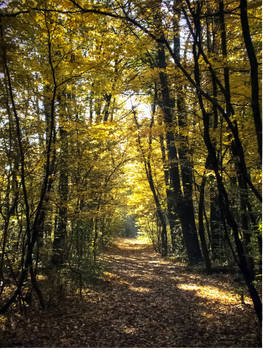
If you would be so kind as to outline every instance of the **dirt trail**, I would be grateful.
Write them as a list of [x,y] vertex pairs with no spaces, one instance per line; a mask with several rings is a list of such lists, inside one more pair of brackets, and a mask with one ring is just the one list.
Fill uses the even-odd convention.
[[85,297],[81,300],[70,298],[62,305],[51,311],[47,310],[31,316],[27,322],[22,320],[16,323],[12,341],[10,341],[9,346],[38,347],[215,347],[260,347],[260,338],[257,334],[257,327],[253,310],[247,298],[247,305],[241,305],[237,296],[228,290],[232,288],[228,283],[229,277],[218,275],[208,276],[189,272],[186,267],[161,258],[155,253],[150,246],[134,239],[120,239],[104,256],[107,262],[103,280],[97,285],[87,290]]

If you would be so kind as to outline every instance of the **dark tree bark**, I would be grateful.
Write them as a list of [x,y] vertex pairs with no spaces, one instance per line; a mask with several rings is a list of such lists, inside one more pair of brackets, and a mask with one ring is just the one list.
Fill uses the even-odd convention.
[[[163,256],[167,256],[168,251],[167,238],[167,232],[165,216],[164,215],[159,197],[157,193],[153,178],[152,171],[150,156],[146,157],[145,152],[142,146],[141,139],[139,133],[139,129],[140,127],[137,119],[136,112],[137,111],[133,110],[134,120],[138,131],[137,138],[139,148],[142,156],[146,174],[149,185],[153,195],[156,208],[156,212],[158,221],[160,223],[161,229],[161,255]],[[150,133],[149,142],[149,147],[151,148],[151,135]],[[150,129],[151,130],[153,123],[153,118],[154,114],[153,114],[151,122]],[[149,149],[149,154],[151,153],[151,149]]]
[[112,94],[106,94],[104,95],[105,103],[104,110],[103,112],[104,116],[103,121],[106,122],[108,121],[110,111],[110,107],[112,96]]
[[207,244],[205,236],[205,229],[203,221],[204,209],[204,197],[206,180],[206,176],[205,172],[204,172],[200,188],[199,206],[198,211],[199,225],[199,235],[201,243],[202,251],[206,268],[207,273],[211,273],[211,263],[207,246]]
[[160,201],[159,200],[155,187],[152,175],[152,171],[150,162],[147,162],[147,170],[148,168],[147,175],[148,181],[153,195],[156,207],[156,210],[157,216],[159,220],[161,228],[161,255],[163,256],[167,256],[168,251],[167,240],[167,233],[165,217],[162,210]]
[[59,196],[59,205],[57,221],[57,226],[54,234],[53,249],[52,263],[55,267],[59,267],[63,264],[65,257],[65,241],[67,234],[67,212],[68,190],[68,139],[67,132],[60,126],[60,135],[61,151],[59,159],[60,159],[59,180],[59,186],[58,190]]
[[242,32],[247,52],[250,64],[251,84],[251,102],[253,113],[255,129],[257,137],[258,145],[258,151],[262,161],[262,122],[260,109],[259,94],[259,85],[258,64],[257,59],[255,51],[251,37],[247,11],[247,0],[240,0],[240,16],[241,20]]
[[[191,189],[187,192],[185,198],[182,193],[179,169],[179,163],[176,146],[175,145],[175,138],[172,130],[174,122],[173,117],[173,112],[174,108],[169,89],[167,77],[165,70],[166,66],[164,45],[161,43],[158,44],[158,68],[162,69],[159,72],[162,101],[161,99],[161,105],[164,115],[164,121],[166,128],[166,142],[169,164],[169,173],[171,181],[171,185],[174,196],[176,210],[180,219],[186,249],[190,265],[198,263],[203,260],[202,259],[201,251],[199,245],[195,223],[194,219],[193,206],[191,202]],[[189,180],[190,175],[187,171],[190,169],[185,169],[184,178],[184,183]],[[191,184],[188,186],[192,186],[192,182]]]
[[171,239],[172,247],[172,251],[175,252],[176,248],[176,210],[174,206],[173,195],[173,191],[171,191],[170,186],[169,176],[169,172],[167,168],[166,152],[164,143],[164,139],[163,135],[160,135],[160,142],[164,172],[164,176],[166,189],[167,207],[167,215],[169,223]]
[[212,183],[211,182],[210,191],[210,223],[211,241],[212,259],[215,260],[220,260],[222,255],[222,242],[224,238],[223,235],[223,226],[221,212],[219,204],[219,197],[218,190],[216,184]]

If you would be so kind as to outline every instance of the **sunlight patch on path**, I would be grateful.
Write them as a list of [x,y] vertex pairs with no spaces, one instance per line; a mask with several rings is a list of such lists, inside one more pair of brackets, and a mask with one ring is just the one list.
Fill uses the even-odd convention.
[[153,249],[152,248],[151,244],[144,239],[142,238],[118,238],[114,241],[114,245],[118,247],[119,249],[123,250],[127,249],[132,250],[141,250],[147,248]]
[[135,287],[131,286],[128,288],[132,291],[142,293],[147,293],[151,291],[151,289],[143,287]]
[[[221,303],[233,304],[240,303],[240,297],[237,295],[229,292],[225,290],[214,287],[207,285],[202,286],[194,284],[177,284],[177,288],[187,291],[195,291],[196,295],[203,298],[206,298],[211,300],[215,300]],[[252,301],[248,297],[244,297],[244,301],[248,304],[252,305]]]

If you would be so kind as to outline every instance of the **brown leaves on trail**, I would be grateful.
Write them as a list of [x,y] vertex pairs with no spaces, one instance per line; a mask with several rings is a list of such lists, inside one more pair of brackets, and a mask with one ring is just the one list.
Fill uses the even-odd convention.
[[109,251],[104,256],[108,264],[102,281],[91,289],[86,290],[85,296],[81,299],[77,297],[68,298],[55,308],[44,311],[28,310],[27,318],[13,314],[12,321],[8,328],[3,327],[5,323],[4,316],[0,319],[2,330],[0,336],[2,346],[45,347],[260,347],[260,337],[255,315],[250,300],[246,299],[246,305],[242,305],[238,296],[233,291],[229,276],[216,275],[208,276],[190,272],[183,266],[158,257],[149,245],[141,243],[137,240],[122,239]]

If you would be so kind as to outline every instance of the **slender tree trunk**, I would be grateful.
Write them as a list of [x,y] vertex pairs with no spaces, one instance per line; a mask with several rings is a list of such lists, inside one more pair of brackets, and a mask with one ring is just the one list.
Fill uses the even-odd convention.
[[211,273],[211,263],[207,246],[205,235],[205,230],[203,221],[204,207],[204,196],[206,180],[206,175],[204,171],[200,189],[199,208],[198,214],[199,222],[199,235],[201,243],[202,251],[206,268],[207,273]]
[[167,207],[167,215],[169,223],[172,247],[172,251],[175,252],[176,248],[176,220],[175,209],[173,203],[172,192],[170,188],[169,175],[169,171],[166,169],[167,165],[166,156],[166,152],[164,143],[164,139],[163,135],[160,135],[160,142],[164,172],[164,176],[166,189]]
[[[92,246],[93,250],[93,261],[96,262],[97,260],[97,248],[98,232],[98,223],[99,225],[98,220],[99,222],[98,218],[95,218],[94,221],[94,231],[93,229],[94,233],[94,237]],[[99,209],[100,208],[97,208],[97,212]]]
[[[156,208],[157,220],[158,218],[157,223],[159,221],[161,228],[161,252],[162,256],[166,256],[168,252],[167,237],[167,233],[166,222],[165,218],[159,198],[156,190],[152,173],[151,163],[150,158],[150,154],[147,158],[145,155],[144,149],[143,149],[140,136],[139,133],[139,126],[135,110],[133,110],[134,120],[138,131],[137,138],[139,148],[142,156],[146,174],[149,185],[153,195]],[[150,136],[149,143],[149,147],[151,147],[151,134]],[[151,129],[153,123],[153,119],[152,118],[150,129]],[[150,148],[149,153],[152,152]]]
[[[175,252],[176,248],[176,210],[174,206],[173,196],[173,192],[171,189],[170,179],[169,174],[168,166],[165,143],[164,137],[162,133],[161,133],[159,137],[160,146],[161,150],[162,160],[164,172],[164,178],[166,191],[167,209],[167,216],[169,224],[172,247],[172,251]],[[160,101],[158,101],[158,97],[157,84],[155,83],[154,105],[153,112],[154,114],[155,112],[156,104],[160,105]],[[159,117],[158,122],[160,126],[162,125],[162,121]]]
[[240,9],[242,32],[247,52],[250,64],[251,84],[251,102],[254,120],[255,129],[257,137],[258,145],[258,151],[262,161],[262,122],[260,109],[259,94],[259,86],[258,65],[257,58],[251,37],[247,11],[247,0],[240,0]]
[[167,256],[168,251],[167,240],[167,233],[165,217],[162,210],[161,206],[155,187],[153,180],[151,166],[148,162],[147,166],[148,170],[148,176],[147,174],[149,184],[153,195],[156,207],[156,212],[160,223],[161,229],[161,255],[163,256]]
[[110,109],[111,100],[112,98],[112,94],[105,94],[104,98],[105,100],[105,104],[103,112],[104,115],[103,120],[105,122],[107,122],[109,117]]
[[58,190],[59,194],[59,205],[57,222],[57,226],[54,234],[53,249],[52,264],[57,267],[61,266],[64,262],[65,248],[65,241],[67,234],[67,212],[68,190],[68,147],[67,132],[60,126],[60,138],[61,146],[60,163],[59,186]]
[[223,225],[221,219],[221,215],[219,203],[219,197],[218,190],[216,185],[213,180],[213,182],[210,186],[210,222],[211,242],[212,256],[213,260],[220,260],[221,258],[222,252],[221,243],[223,239]]

